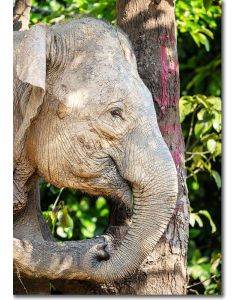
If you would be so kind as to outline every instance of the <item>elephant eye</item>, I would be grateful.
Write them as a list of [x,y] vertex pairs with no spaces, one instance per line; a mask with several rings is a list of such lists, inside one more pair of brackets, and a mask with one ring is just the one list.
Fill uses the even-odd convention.
[[124,119],[122,115],[122,109],[120,108],[115,108],[110,111],[110,112],[112,116],[112,117],[117,118],[121,118],[123,121]]

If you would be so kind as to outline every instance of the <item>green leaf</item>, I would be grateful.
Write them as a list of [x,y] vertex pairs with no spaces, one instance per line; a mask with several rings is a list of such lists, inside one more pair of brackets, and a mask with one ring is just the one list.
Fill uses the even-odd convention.
[[203,0],[203,4],[205,9],[206,9],[206,11],[209,9],[212,4],[213,0]]
[[109,214],[109,209],[105,208],[102,210],[101,209],[100,216],[108,216]]
[[222,103],[221,98],[217,97],[208,97],[207,100],[207,102],[211,104],[212,107],[216,110],[220,112],[222,109]]
[[210,107],[209,106],[207,101],[207,97],[204,95],[195,95],[194,98],[196,98],[196,101],[201,104],[206,108]]
[[215,274],[217,273],[217,269],[221,262],[221,253],[218,253],[214,255],[213,256],[211,260],[211,273]]
[[57,235],[63,238],[67,238],[67,233],[64,232],[64,228],[62,226],[58,226],[56,231]]
[[105,205],[106,207],[106,199],[103,197],[98,197],[97,201],[96,202],[96,208],[97,210],[101,210]]
[[66,206],[63,209],[58,212],[58,225],[62,226],[64,228],[73,228],[73,221],[69,214],[68,215],[68,210]]
[[94,223],[91,219],[81,219],[82,226],[83,224],[88,230],[88,231],[93,233],[95,231],[96,227],[95,221]]
[[187,115],[188,115],[192,112],[193,112],[196,106],[196,103],[193,103],[192,99],[193,98],[188,96],[186,97],[181,97],[179,102],[180,116],[180,122],[183,122]]
[[209,41],[207,37],[207,36],[201,33],[198,33],[199,37],[199,41],[205,46],[206,51],[208,51],[209,53],[210,47]]
[[217,112],[215,114],[214,112],[213,127],[217,132],[219,132],[221,131],[221,114]]
[[200,46],[199,36],[195,33],[191,32],[190,32],[190,34],[197,45],[199,48]]
[[212,229],[212,233],[216,232],[216,226],[211,217],[210,213],[206,210],[200,210],[198,213],[205,216],[209,221],[210,224]]
[[201,219],[197,213],[190,213],[190,224],[193,228],[195,224],[195,220],[201,228],[202,226],[203,228],[203,223]]
[[197,113],[197,117],[199,121],[205,120],[203,119],[206,118],[206,116],[207,112],[205,108],[203,108]]
[[220,142],[217,142],[216,148],[214,153],[214,157],[221,155],[221,151],[222,153],[221,148],[222,147]]
[[80,202],[79,205],[80,203],[80,209],[83,211],[87,211],[89,208],[89,203],[88,198],[84,197],[83,197]]
[[200,264],[205,263],[209,261],[209,258],[207,257],[202,257],[196,261],[198,262],[196,263]]
[[202,28],[198,31],[202,32],[208,36],[212,39],[214,39],[214,35],[213,34],[209,29],[205,28]]
[[189,222],[192,227],[194,227],[195,223],[195,219],[193,213],[190,213],[190,217]]
[[212,126],[212,122],[211,120],[207,121],[203,121],[205,120],[198,122],[197,122],[194,128],[194,132],[197,138],[198,137],[202,137],[202,135],[208,131]]
[[201,218],[200,218],[198,214],[194,214],[196,215],[194,216],[197,223],[198,223],[199,227],[203,227],[203,223]]
[[209,153],[213,153],[215,151],[217,143],[215,140],[211,139],[210,138],[207,142],[207,149],[211,152]]
[[88,228],[83,228],[85,227],[81,228],[81,232],[84,236],[88,238],[92,238],[94,236],[94,232],[88,230]]
[[220,189],[221,187],[221,176],[220,175],[217,171],[213,170],[212,171],[212,175],[216,183],[218,188]]

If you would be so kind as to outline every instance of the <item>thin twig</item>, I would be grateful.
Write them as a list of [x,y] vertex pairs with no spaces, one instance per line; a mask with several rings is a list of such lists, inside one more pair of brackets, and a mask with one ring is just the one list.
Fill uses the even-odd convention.
[[[202,170],[202,169],[199,168],[197,169],[191,173],[191,174],[186,177],[187,179],[195,175],[196,174]],[[194,175],[193,175],[193,174],[194,174]]]
[[188,144],[189,146],[190,139],[192,135],[193,130],[194,120],[198,107],[198,105],[197,105],[192,115],[190,126],[190,127],[187,140],[186,145],[186,151],[188,148]]
[[189,289],[189,292],[193,292],[194,294],[199,295],[198,291],[193,289]]
[[199,155],[208,154],[211,152],[209,151],[204,151],[202,152],[186,152],[186,154]]
[[190,155],[191,153],[191,156],[186,159],[185,158],[185,163],[191,160],[194,156],[195,155],[200,155],[207,159],[207,157],[203,154],[210,154],[210,151],[205,151],[203,152],[193,152],[195,153],[191,152],[186,152],[186,155]]
[[191,155],[189,158],[185,159],[185,163],[191,160],[192,159],[194,155]]
[[25,286],[22,280],[21,281],[21,277],[19,269],[16,265],[17,264],[14,264],[16,268],[17,272],[17,276],[26,293],[27,295],[28,293],[27,288]]
[[65,188],[61,188],[59,193],[53,205],[52,210],[54,210],[58,202],[62,192],[64,189]]
[[214,278],[218,276],[216,275],[214,275],[204,280],[197,283],[193,284],[189,286],[187,286],[187,290],[188,289],[192,287],[202,284],[204,282]]

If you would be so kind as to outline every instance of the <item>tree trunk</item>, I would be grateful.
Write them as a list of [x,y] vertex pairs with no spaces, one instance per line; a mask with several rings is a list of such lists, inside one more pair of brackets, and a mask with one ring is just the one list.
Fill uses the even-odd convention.
[[160,240],[155,249],[148,257],[139,269],[137,274],[117,291],[121,294],[156,295],[177,295],[186,294],[187,276],[186,264],[187,260],[188,232],[189,216],[188,207],[187,189],[185,179],[184,154],[184,147],[180,122],[179,117],[179,77],[176,35],[175,12],[174,0],[119,0],[117,3],[117,23],[128,35],[133,45],[137,60],[139,73],[144,82],[152,93],[157,114],[159,126],[162,134],[172,154],[178,171],[179,187],[178,199],[176,209],[171,221],[164,235]]
[[16,0],[15,3],[15,5],[13,11],[13,30],[16,31],[20,31],[27,30],[28,28],[29,23],[30,13],[32,2],[32,0]]

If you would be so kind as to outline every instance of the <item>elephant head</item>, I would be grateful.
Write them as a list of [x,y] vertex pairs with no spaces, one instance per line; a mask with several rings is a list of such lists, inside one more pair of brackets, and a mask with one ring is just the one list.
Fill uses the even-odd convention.
[[131,226],[118,248],[107,260],[95,246],[88,250],[83,258],[83,265],[89,277],[98,281],[112,281],[127,276],[135,270],[154,247],[166,228],[175,206],[177,194],[177,174],[173,160],[159,130],[151,94],[138,75],[136,61],[130,43],[122,31],[103,22],[90,18],[84,18],[53,26],[37,25],[27,32],[17,33],[21,36],[16,55],[16,70],[18,83],[28,84],[29,100],[21,104],[20,112],[21,120],[16,128],[15,155],[17,162],[23,150],[33,173],[38,175],[57,187],[67,187],[79,189],[92,195],[104,195],[125,203],[129,207],[133,206],[133,214]]

